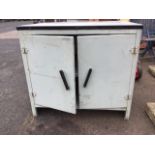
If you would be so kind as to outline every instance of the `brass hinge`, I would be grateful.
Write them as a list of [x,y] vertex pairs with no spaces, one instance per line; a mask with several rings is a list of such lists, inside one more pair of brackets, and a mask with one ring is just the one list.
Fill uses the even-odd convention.
[[137,49],[135,46],[131,51],[133,51],[131,53],[135,55],[136,54],[138,54]]

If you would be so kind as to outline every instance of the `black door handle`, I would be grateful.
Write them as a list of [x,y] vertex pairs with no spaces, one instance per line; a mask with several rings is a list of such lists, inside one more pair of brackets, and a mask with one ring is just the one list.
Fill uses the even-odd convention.
[[69,90],[70,88],[68,84],[64,73],[63,70],[60,70],[59,72],[61,76],[63,82],[65,86],[66,90]]
[[86,87],[89,80],[90,76],[92,72],[92,71],[91,67],[88,71],[85,81],[83,85],[84,89]]

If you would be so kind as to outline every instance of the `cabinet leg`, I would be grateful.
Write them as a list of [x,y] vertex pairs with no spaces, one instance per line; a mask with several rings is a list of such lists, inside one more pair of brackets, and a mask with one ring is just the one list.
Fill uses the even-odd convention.
[[35,107],[32,108],[32,113],[34,117],[37,117],[37,108]]
[[128,111],[125,112],[125,117],[124,118],[125,120],[129,120],[130,114],[129,115]]
[[129,120],[131,111],[131,106],[128,106],[125,113],[125,118],[123,119],[128,120]]

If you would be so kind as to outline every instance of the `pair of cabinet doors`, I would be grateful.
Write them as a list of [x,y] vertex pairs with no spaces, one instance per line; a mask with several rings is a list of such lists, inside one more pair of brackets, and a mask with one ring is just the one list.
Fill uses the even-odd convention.
[[[30,81],[33,93],[35,106],[47,107],[71,113],[75,114],[77,108],[82,109],[105,109],[126,108],[127,104],[126,97],[129,93],[131,78],[132,66],[134,59],[133,55],[131,54],[131,50],[135,45],[135,34],[113,34],[111,35],[97,35],[77,36],[75,41],[75,36],[63,36],[41,35],[29,35],[24,38],[23,43],[24,47],[28,52],[22,56],[26,59],[24,66],[29,71],[25,73],[29,73]],[[79,103],[77,107],[77,94],[79,99]],[[78,84],[76,80],[76,76],[78,77]],[[76,92],[78,86],[78,95]],[[78,75],[77,74],[77,68],[78,70]]]

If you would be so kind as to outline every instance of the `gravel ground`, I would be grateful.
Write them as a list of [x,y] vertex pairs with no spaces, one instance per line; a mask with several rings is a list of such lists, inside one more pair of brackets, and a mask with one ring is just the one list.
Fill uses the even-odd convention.
[[155,64],[155,60],[148,59],[142,62],[143,72],[143,76],[141,80],[137,82],[135,87],[131,117],[129,121],[124,121],[124,112],[106,111],[80,110],[77,115],[73,115],[51,109],[39,109],[38,112],[39,116],[35,119],[32,117],[30,104],[24,71],[21,57],[20,52],[18,36],[15,30],[15,26],[27,23],[28,22],[8,22],[6,23],[1,23],[0,26],[0,134],[155,134],[155,128],[152,123],[149,119],[145,112],[145,106],[146,102],[151,101],[155,101],[155,79],[148,72],[148,65]]

